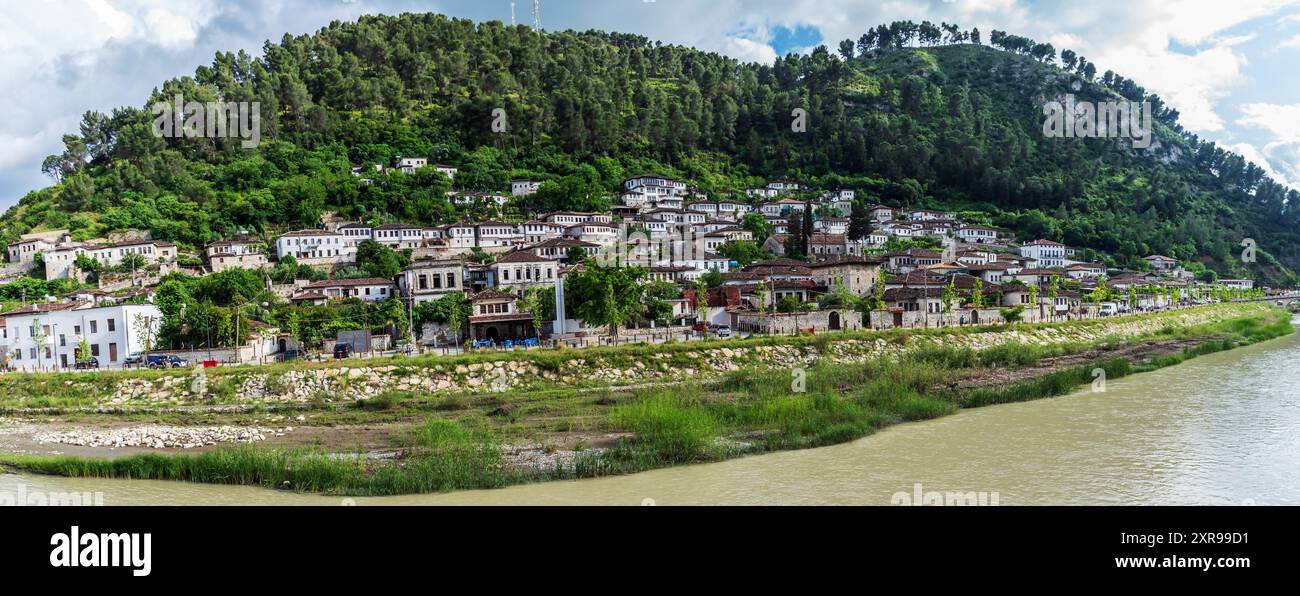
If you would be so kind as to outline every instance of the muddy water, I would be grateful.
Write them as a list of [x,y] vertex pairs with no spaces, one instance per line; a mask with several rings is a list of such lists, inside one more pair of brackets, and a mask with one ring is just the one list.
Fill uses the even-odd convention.
[[1004,505],[1068,504],[1300,504],[1300,335],[1196,359],[1180,366],[1108,382],[1103,393],[1087,389],[1065,397],[965,411],[947,418],[898,426],[849,444],[804,451],[770,454],[714,464],[668,469],[622,477],[531,485],[499,490],[437,495],[347,500],[261,489],[158,482],[66,479],[25,475],[0,476],[0,494],[100,491],[107,505],[235,504],[240,505],[532,504],[683,505],[712,504],[889,504],[904,494],[939,492],[983,493]]

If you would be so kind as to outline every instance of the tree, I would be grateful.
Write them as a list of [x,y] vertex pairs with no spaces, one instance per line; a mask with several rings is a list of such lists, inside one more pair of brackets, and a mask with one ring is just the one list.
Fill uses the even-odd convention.
[[402,272],[404,266],[401,257],[391,248],[369,239],[360,242],[357,246],[356,262],[358,267],[364,270],[370,277],[386,279],[392,279]]
[[470,317],[472,313],[472,305],[467,296],[461,292],[452,292],[442,297],[433,303],[431,318],[436,322],[445,324],[455,335],[455,342],[459,344],[462,330],[468,327]]
[[518,302],[519,307],[533,316],[534,327],[539,334],[544,322],[554,318],[554,287],[531,287],[526,290]]
[[124,272],[135,272],[148,266],[149,261],[147,257],[139,253],[128,253],[123,256],[119,265],[119,269]]
[[574,313],[577,318],[591,325],[608,326],[612,340],[617,341],[618,328],[632,321],[645,310],[642,302],[645,292],[643,282],[648,272],[642,267],[632,267],[602,266],[588,260],[583,270],[575,274],[570,274],[566,281],[566,294],[572,298],[576,307]]
[[750,212],[745,215],[741,223],[742,227],[751,232],[755,242],[761,245],[769,237],[773,234],[774,230],[773,226],[769,224],[763,214],[758,212]]
[[976,309],[983,308],[985,303],[983,292],[983,281],[979,278],[975,278],[971,292],[971,306]]
[[716,269],[710,269],[701,276],[700,281],[704,283],[708,289],[714,288],[722,286],[726,281],[720,271]]
[[1041,315],[1041,306],[1039,298],[1039,286],[1035,283],[1029,283],[1027,289],[1029,303],[1033,309]]
[[708,321],[709,308],[708,299],[710,287],[702,277],[695,285],[695,305],[697,322],[703,323]]
[[154,344],[158,329],[158,323],[162,323],[153,317],[147,316],[142,313],[137,313],[134,318],[136,337],[137,342],[142,346],[144,352],[151,352],[154,348]]
[[76,362],[80,364],[84,364],[89,363],[92,357],[92,349],[90,343],[84,335],[78,338],[78,346],[74,355]]
[[884,274],[877,274],[874,285],[873,291],[868,301],[869,309],[873,311],[883,310],[888,307],[884,299],[885,290]]
[[1099,304],[1106,301],[1109,295],[1109,292],[1107,286],[1107,278],[1104,274],[1097,278],[1096,283],[1097,285],[1089,295],[1090,301],[1095,304]]
[[958,294],[955,285],[955,278],[945,288],[942,295],[943,305],[943,312],[947,314],[952,312],[952,303],[958,300]]
[[1021,321],[1025,310],[1023,305],[1018,305],[1008,308],[1004,308],[1000,310],[1001,315],[1004,321],[1010,324],[1013,324]]
[[672,304],[668,301],[678,299],[682,297],[681,287],[674,283],[663,281],[656,281],[645,284],[644,293],[645,318],[650,321],[670,320],[674,314]]
[[742,267],[747,266],[756,261],[766,258],[768,254],[758,242],[750,241],[740,240],[726,243],[718,248],[718,254],[738,263]]
[[850,219],[847,235],[850,240],[861,240],[867,238],[871,232],[870,212],[864,204],[855,202],[851,210]]

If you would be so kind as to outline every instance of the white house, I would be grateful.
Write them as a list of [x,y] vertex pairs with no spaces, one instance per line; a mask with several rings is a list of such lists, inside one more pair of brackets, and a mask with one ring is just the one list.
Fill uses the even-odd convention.
[[415,304],[426,302],[435,301],[452,292],[469,292],[464,286],[464,265],[458,260],[417,260],[407,267],[399,279],[400,288],[405,297],[412,298]]
[[44,253],[46,279],[73,278],[77,256],[83,256],[98,262],[104,267],[113,267],[121,264],[127,255],[136,254],[143,256],[147,264],[163,264],[163,274],[168,272],[168,266],[176,263],[177,249],[173,243],[150,240],[130,240],[116,243],[98,245],[74,243],[50,250]]
[[541,186],[541,182],[528,180],[515,180],[511,182],[511,192],[513,196],[518,197],[528,196],[537,192]]
[[997,231],[989,227],[978,225],[969,224],[960,226],[956,230],[956,234],[957,238],[964,242],[971,244],[989,244],[997,241]]
[[557,261],[542,257],[530,250],[521,250],[498,258],[491,266],[494,271],[497,285],[502,288],[511,288],[522,295],[523,291],[532,287],[546,287],[553,286],[559,274],[559,265]]
[[395,168],[409,175],[412,174],[417,170],[427,166],[428,162],[428,158],[422,158],[398,157],[395,161]]
[[299,263],[307,265],[331,265],[355,262],[356,244],[349,244],[347,237],[340,233],[317,230],[300,230],[287,233],[276,239],[276,260],[282,260],[288,256],[293,256]]
[[133,354],[145,351],[156,339],[163,317],[158,308],[150,304],[134,305],[95,306],[87,302],[30,305],[4,314],[4,335],[0,339],[0,359],[15,369],[29,371],[73,368],[77,362],[82,339],[89,345],[89,356],[97,360],[100,368],[121,368],[125,359]]
[[391,280],[378,278],[326,280],[305,285],[300,292],[293,297],[293,301],[303,301],[307,296],[316,295],[323,295],[326,299],[335,300],[340,300],[348,298],[357,298],[367,302],[379,302],[397,295],[397,286]]
[[405,224],[386,224],[372,229],[372,239],[376,242],[396,250],[420,248],[424,240],[423,227]]
[[434,168],[445,175],[450,179],[454,180],[458,172],[457,168],[453,166],[442,164],[435,164]]
[[660,175],[649,174],[627,179],[623,183],[623,190],[637,192],[644,195],[652,202],[657,202],[660,198],[668,196],[675,197],[684,196],[687,192],[687,186],[685,182]]
[[1021,245],[1019,251],[1021,255],[1036,260],[1038,268],[1063,268],[1066,264],[1066,249],[1065,245],[1049,240],[1037,240]]
[[268,259],[265,253],[265,246],[262,242],[239,241],[222,241],[210,244],[205,247],[205,254],[211,273],[217,273],[232,269],[265,269],[268,265]]

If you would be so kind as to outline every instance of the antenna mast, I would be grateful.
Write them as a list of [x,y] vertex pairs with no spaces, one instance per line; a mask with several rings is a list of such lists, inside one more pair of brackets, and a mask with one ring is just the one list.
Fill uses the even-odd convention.
[[534,20],[533,27],[534,31],[541,31],[540,0],[533,0],[533,16]]
[[510,3],[511,13],[511,25],[512,27],[516,26],[516,2],[512,0]]

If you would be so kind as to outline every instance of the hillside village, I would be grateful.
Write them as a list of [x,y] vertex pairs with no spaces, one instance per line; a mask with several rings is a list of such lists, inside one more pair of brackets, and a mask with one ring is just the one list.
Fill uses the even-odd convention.
[[[1164,255],[1149,255],[1141,271],[1111,268],[1092,251],[993,227],[974,214],[865,203],[850,189],[812,189],[792,180],[777,180],[718,200],[680,180],[656,173],[625,179],[610,211],[523,213],[515,205],[541,188],[540,180],[516,180],[502,193],[450,191],[447,200],[459,210],[490,217],[437,226],[348,220],[327,212],[317,228],[222,239],[191,253],[144,230],[78,242],[65,229],[28,234],[9,246],[0,276],[7,311],[0,315],[0,367],[23,370],[177,365],[194,359],[234,364],[296,359],[312,354],[347,356],[369,352],[508,348],[558,344],[580,346],[622,341],[678,341],[707,336],[813,333],[866,328],[925,327],[1086,318],[1263,294],[1250,279],[1206,279]],[[585,321],[555,295],[597,269],[636,266],[645,276],[609,291],[634,291],[643,308],[613,325]],[[177,279],[260,284],[260,295],[187,307],[166,284]],[[457,168],[419,158],[398,158],[391,166],[354,167],[357,184],[370,184],[376,176],[434,168],[454,184]],[[172,361],[145,357],[161,353],[178,354]]]

